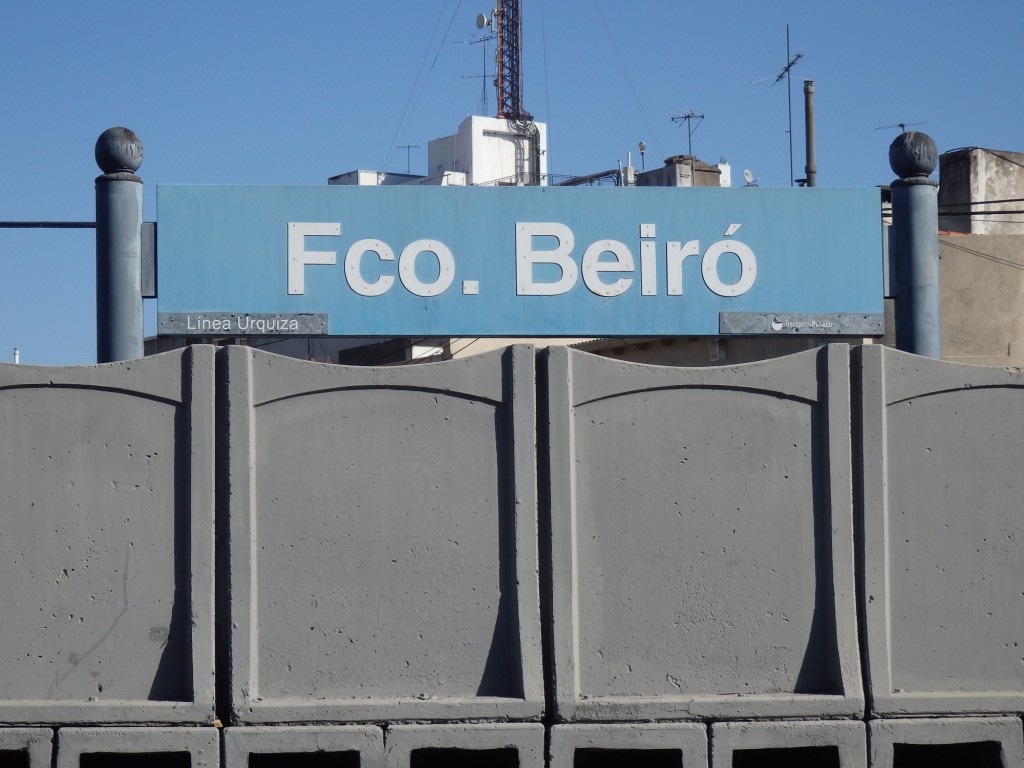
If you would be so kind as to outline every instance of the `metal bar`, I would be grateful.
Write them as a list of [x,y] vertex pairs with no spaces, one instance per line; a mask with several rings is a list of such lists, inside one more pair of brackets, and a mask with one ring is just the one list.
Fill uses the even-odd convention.
[[5,221],[0,223],[0,228],[9,229],[93,229],[97,226],[95,222],[49,221]]

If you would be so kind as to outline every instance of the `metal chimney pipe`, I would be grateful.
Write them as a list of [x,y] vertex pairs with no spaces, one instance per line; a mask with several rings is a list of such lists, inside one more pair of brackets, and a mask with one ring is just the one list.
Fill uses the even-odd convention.
[[814,133],[814,84],[812,80],[804,80],[805,113],[805,130],[806,158],[805,175],[807,188],[816,186],[815,138]]

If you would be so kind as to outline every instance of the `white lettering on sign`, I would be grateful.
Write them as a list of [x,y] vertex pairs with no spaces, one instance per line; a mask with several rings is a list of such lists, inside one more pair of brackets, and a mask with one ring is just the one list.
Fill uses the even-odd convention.
[[261,334],[276,333],[296,333],[300,330],[299,321],[295,318],[281,315],[266,317],[261,316],[255,317],[245,314],[228,314],[217,316],[194,315],[190,314],[185,317],[185,324],[182,330],[192,334],[202,332],[213,334],[257,333]]
[[[628,292],[635,284],[636,258],[627,243],[612,239],[599,239],[586,246],[578,264],[574,257],[575,235],[569,227],[559,222],[516,222],[515,227],[516,294],[522,296],[557,296],[573,290],[582,274],[584,287],[597,296],[612,298]],[[359,239],[348,248],[344,261],[344,278],[351,290],[360,296],[373,297],[388,293],[398,280],[408,293],[425,298],[440,296],[450,288],[456,277],[455,256],[445,243],[435,239],[418,239],[403,248],[396,263],[394,248],[380,239]],[[700,270],[706,287],[718,296],[732,298],[745,294],[754,286],[757,276],[757,260],[751,247],[728,236],[742,226],[734,223],[727,231],[727,238],[714,242],[701,254],[699,240],[665,242],[663,263],[667,296],[683,296],[683,265],[688,256],[700,256]],[[288,222],[288,295],[304,295],[306,265],[336,265],[336,252],[306,250],[306,236],[341,236],[342,224],[335,222]],[[639,263],[639,286],[642,297],[658,295],[659,263],[655,224],[640,224]],[[739,276],[731,283],[722,278],[721,259],[730,253],[739,264]],[[437,264],[436,278],[425,281],[417,271],[417,263],[429,253]],[[475,280],[462,280],[462,295],[479,295],[480,283]],[[367,280],[364,266],[377,276]]]
[[[451,251],[440,241],[424,239],[413,242],[404,249],[399,260],[399,275],[402,283],[412,294],[423,297],[433,297],[441,294],[450,286],[454,279],[455,273],[455,264]],[[434,254],[438,262],[439,272],[437,279],[432,283],[424,283],[416,276],[415,265],[417,257],[423,252],[430,252]]]
[[[557,223],[516,223],[516,261],[517,295],[556,295],[568,292],[576,283],[578,276],[577,264],[569,257],[575,243],[572,231],[565,225]],[[554,264],[561,269],[561,277],[553,283],[535,283],[533,266],[539,263]],[[533,238],[539,236],[547,236],[555,239],[558,243],[554,249],[534,251]]]
[[374,239],[362,239],[353,244],[347,252],[344,265],[346,280],[353,291],[360,295],[369,297],[382,295],[388,291],[394,282],[394,277],[390,275],[381,275],[375,282],[368,282],[363,278],[361,268],[362,257],[369,252],[374,252],[380,261],[394,261],[394,255],[392,249],[384,242]]
[[667,277],[668,287],[667,291],[668,295],[683,295],[683,262],[687,256],[700,255],[699,242],[694,239],[683,244],[679,242],[667,242],[666,247]]
[[[559,223],[516,223],[516,267],[518,295],[555,295],[567,293],[575,286],[579,272],[572,255],[574,236],[568,227]],[[712,292],[722,297],[737,297],[749,291],[757,279],[757,261],[752,249],[742,242],[727,239],[715,242],[704,252],[701,262],[701,271],[705,283]],[[585,249],[581,262],[584,285],[596,295],[611,297],[623,294],[632,287],[634,280],[630,277],[621,277],[613,282],[604,282],[601,273],[633,274],[635,267],[633,254],[625,243],[614,240],[597,240]],[[665,266],[668,295],[683,295],[683,263],[686,257],[700,255],[699,240],[685,242],[671,241],[665,242]],[[654,224],[642,224],[641,229],[640,258],[640,280],[641,296],[657,295],[657,245],[652,239],[656,231]],[[726,283],[719,273],[719,259],[726,253],[732,253],[739,261],[741,276],[733,283]],[[553,264],[561,269],[561,277],[553,282],[543,282],[536,279],[534,267],[539,264]],[[534,245],[534,238],[554,239],[557,244],[554,248],[542,249]],[[612,254],[614,260],[602,259],[604,254]]]
[[[633,284],[633,278],[621,278],[611,283],[606,283],[600,278],[601,273],[609,272],[620,273],[631,273],[635,267],[632,254],[624,243],[614,240],[599,240],[591,244],[584,253],[582,264],[582,271],[584,283],[589,290],[596,295],[609,297],[621,295]],[[601,255],[609,253],[615,257],[615,262],[601,261]]]
[[656,243],[648,238],[656,237],[656,229],[654,224],[641,224],[640,229],[641,242],[640,246],[641,252],[641,296],[657,295]]
[[311,223],[289,222],[288,227],[287,256],[288,268],[288,295],[300,295],[304,293],[304,268],[306,264],[332,265],[336,263],[336,253],[332,251],[305,251],[305,236],[339,236],[341,231],[341,223]]
[[[721,297],[733,297],[741,295],[749,290],[753,285],[757,274],[756,260],[751,249],[743,243],[733,240],[723,240],[712,244],[705,253],[702,260],[702,272],[705,282],[709,289]],[[729,285],[721,281],[718,272],[718,258],[725,253],[732,253],[739,259],[741,267],[741,274],[739,279],[736,283]]]

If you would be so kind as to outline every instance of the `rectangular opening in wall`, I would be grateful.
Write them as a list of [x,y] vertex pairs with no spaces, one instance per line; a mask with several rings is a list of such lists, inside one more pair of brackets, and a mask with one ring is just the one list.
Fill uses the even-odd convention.
[[0,765],[4,768],[30,768],[29,755],[28,750],[0,750]]
[[191,768],[191,756],[189,752],[125,753],[89,753],[81,755],[79,764],[80,768],[137,768],[141,766],[148,768]]
[[835,746],[823,746],[819,747],[800,747],[738,750],[733,753],[732,768],[841,768],[839,749]]
[[488,749],[430,748],[413,749],[409,768],[519,768],[518,750],[514,748]]
[[582,748],[574,751],[574,768],[684,768],[682,749],[610,749]]
[[1000,742],[989,741],[983,742],[944,744],[895,744],[893,768],[1003,768],[1002,748]]
[[360,768],[359,751],[351,751],[295,753],[279,753],[249,754],[248,768]]

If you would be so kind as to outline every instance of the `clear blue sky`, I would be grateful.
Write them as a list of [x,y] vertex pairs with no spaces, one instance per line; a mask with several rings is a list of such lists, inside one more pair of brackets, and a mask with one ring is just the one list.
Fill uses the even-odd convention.
[[[93,220],[96,137],[106,128],[121,125],[134,129],[144,143],[145,219],[155,220],[155,188],[160,183],[324,184],[329,176],[357,168],[405,171],[408,144],[412,172],[425,172],[427,141],[451,133],[468,113],[494,114],[495,95],[482,69],[493,75],[493,44],[477,43],[476,15],[491,9],[489,0],[355,0],[115,2],[111,0],[11,0],[0,29],[3,117],[0,121],[0,220]],[[584,174],[615,167],[645,140],[647,167],[687,150],[687,133],[669,118],[692,109],[707,116],[693,135],[694,154],[712,163],[726,157],[738,175],[748,167],[765,187],[791,184],[786,86],[767,80],[786,63],[786,24],[792,53],[804,53],[793,74],[815,80],[818,177],[819,186],[876,186],[891,182],[886,149],[899,130],[878,127],[920,121],[942,151],[969,145],[1024,152],[1024,55],[1024,5],[1019,0],[860,2],[622,0],[524,0],[524,106],[550,127],[549,170],[555,174]],[[0,230],[0,361],[9,362],[16,345],[25,364],[81,364],[95,361],[94,239],[91,230],[53,232]],[[803,176],[802,90],[792,81],[795,175]],[[147,332],[153,333],[155,311],[149,306]]]

